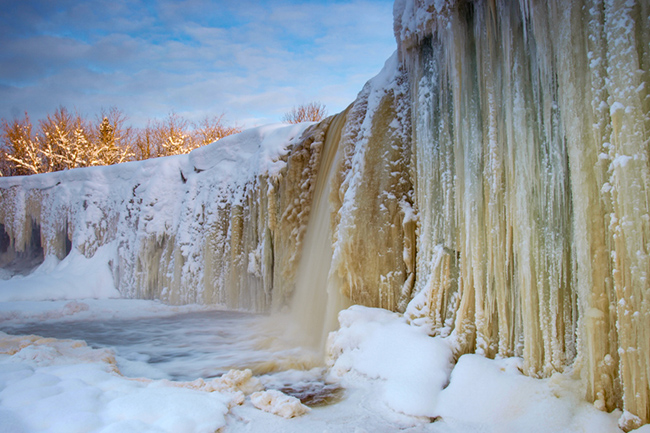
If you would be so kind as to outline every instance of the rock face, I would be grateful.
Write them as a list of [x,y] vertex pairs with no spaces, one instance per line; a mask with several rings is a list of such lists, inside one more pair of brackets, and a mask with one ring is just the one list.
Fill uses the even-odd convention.
[[446,336],[457,354],[474,352],[489,356],[522,356],[526,375],[542,377],[571,368],[583,378],[586,398],[605,411],[620,408],[645,423],[650,422],[650,126],[650,3],[642,1],[531,1],[397,0],[394,9],[398,51],[344,112],[307,127],[261,128],[230,137],[184,157],[0,181],[0,223],[4,232],[0,263],[20,269],[20,258],[55,255],[62,259],[72,247],[91,257],[99,247],[114,251],[110,265],[116,286],[125,297],[158,298],[171,303],[203,302],[260,311],[287,306],[320,345],[340,308],[355,303],[403,312],[413,325],[427,327],[430,334]]

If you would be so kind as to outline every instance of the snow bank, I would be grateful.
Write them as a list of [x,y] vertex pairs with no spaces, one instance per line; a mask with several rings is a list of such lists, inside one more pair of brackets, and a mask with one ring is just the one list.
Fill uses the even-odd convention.
[[584,401],[579,380],[571,379],[567,375],[557,374],[548,379],[534,379],[523,375],[521,371],[522,363],[520,358],[511,358],[499,360],[491,360],[478,355],[469,354],[461,357],[452,372],[449,386],[441,392],[436,411],[445,423],[460,431],[476,431],[500,433],[518,432],[537,433],[549,432],[560,433],[610,433],[618,431],[617,421],[620,411],[609,414],[599,411],[591,404]]
[[338,377],[344,377],[351,372],[359,374],[371,379],[380,379],[383,383],[383,400],[391,409],[408,415],[430,417],[436,416],[436,405],[441,391],[447,383],[452,366],[452,353],[450,348],[441,338],[431,338],[419,329],[408,325],[402,316],[385,310],[354,306],[339,313],[340,330],[330,334],[328,342],[328,363],[331,367],[332,374]]
[[[617,422],[622,412],[617,410],[610,414],[602,412],[583,400],[583,386],[578,378],[572,378],[570,373],[556,374],[547,379],[533,379],[522,374],[522,358],[491,359],[472,354],[462,356],[454,366],[449,342],[450,338],[430,337],[417,328],[406,324],[406,320],[402,315],[372,308],[353,306],[339,314],[341,329],[329,335],[328,352],[331,374],[351,389],[359,388],[372,389],[374,381],[378,382],[382,403],[397,412],[414,417],[420,431],[504,433],[514,432],[549,433],[589,432],[598,433],[620,432]],[[375,410],[382,412],[381,405],[375,404]]]
[[54,255],[48,256],[44,262],[30,274],[25,276],[17,275],[10,279],[0,281],[0,302],[55,300],[100,299],[119,298],[120,294],[114,286],[113,276],[108,264],[114,259],[114,246],[109,244],[101,247],[91,258],[86,258],[75,249],[61,261]]
[[0,349],[0,418],[3,431],[67,433],[95,431],[110,432],[162,432],[213,433],[224,426],[232,396],[220,393],[208,393],[187,388],[171,387],[164,382],[132,380],[118,374],[113,355],[109,349],[90,349],[83,342],[48,339],[33,336],[23,337],[13,337],[2,333]]

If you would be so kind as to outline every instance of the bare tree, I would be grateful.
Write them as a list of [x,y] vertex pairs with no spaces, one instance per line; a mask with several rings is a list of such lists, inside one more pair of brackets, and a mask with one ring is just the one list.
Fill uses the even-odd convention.
[[163,121],[152,121],[143,129],[138,132],[135,142],[135,158],[141,160],[156,157],[188,153],[194,149],[208,144],[235,133],[241,132],[241,126],[224,126],[223,119],[224,115],[210,117],[206,117],[197,123],[191,123],[186,119],[176,113],[172,112]]
[[313,102],[297,106],[292,108],[292,110],[286,113],[283,117],[282,121],[286,123],[295,124],[305,122],[309,122],[320,121],[327,115],[327,111],[325,105],[318,102]]
[[193,144],[197,147],[203,146],[209,144],[227,136],[241,132],[242,128],[236,125],[234,126],[227,126],[223,124],[224,113],[219,116],[208,117],[207,116],[197,123],[193,124],[194,128],[192,136]]
[[150,120],[146,127],[138,130],[135,134],[134,144],[133,146],[135,154],[134,158],[140,161],[160,156],[157,144],[154,137],[154,128]]
[[163,120],[157,120],[149,121],[146,127],[138,131],[135,141],[135,158],[138,160],[143,160],[151,158],[187,153],[186,146],[189,142],[188,121],[176,113],[172,112]]
[[0,126],[2,137],[0,152],[2,158],[0,169],[0,174],[4,176],[23,175],[35,174],[41,172],[41,167],[43,164],[43,157],[40,151],[40,145],[35,139],[32,133],[32,124],[26,112],[23,119],[15,119],[10,123],[3,119]]

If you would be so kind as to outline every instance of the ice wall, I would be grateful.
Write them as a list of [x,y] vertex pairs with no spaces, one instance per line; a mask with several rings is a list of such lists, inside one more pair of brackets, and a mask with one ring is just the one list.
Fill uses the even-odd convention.
[[[419,293],[406,311],[412,322],[430,327],[431,332],[451,336],[460,354],[474,351],[489,356],[523,356],[527,375],[546,376],[571,366],[584,377],[586,397],[602,409],[624,408],[645,422],[650,421],[650,283],[650,203],[650,97],[648,91],[650,67],[650,4],[646,1],[450,1],[398,0],[395,5],[395,29],[401,59],[409,71],[412,96],[413,149],[415,166],[415,202],[419,218],[415,291]],[[637,421],[628,421],[624,428],[631,429]]]

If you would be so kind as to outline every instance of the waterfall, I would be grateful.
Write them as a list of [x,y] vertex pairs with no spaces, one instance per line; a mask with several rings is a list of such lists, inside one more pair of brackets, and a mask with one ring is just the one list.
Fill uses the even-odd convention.
[[316,177],[316,182],[310,217],[303,242],[302,253],[296,271],[295,291],[291,304],[291,314],[294,322],[300,329],[302,342],[320,350],[324,347],[326,335],[337,327],[337,313],[350,305],[340,291],[336,277],[330,273],[332,258],[332,232],[331,228],[332,212],[330,201],[331,187],[337,166],[338,148],[347,111],[335,116],[331,122],[322,145],[320,162]]
[[397,0],[394,9],[397,52],[345,112],[312,125],[256,128],[222,140],[184,157],[12,179],[0,179],[0,263],[9,262],[40,239],[44,255],[65,256],[72,246],[90,258],[100,248],[112,248],[111,271],[122,296],[157,298],[169,303],[209,303],[253,311],[288,310],[305,335],[305,343],[321,348],[328,331],[334,328],[337,311],[351,303],[403,312],[410,323],[447,338],[457,356],[473,352],[489,357],[522,356],[524,374],[541,378],[561,371],[582,377],[585,398],[603,410],[623,409],[632,414],[626,430],[650,419],[650,2],[628,0],[496,0]]

